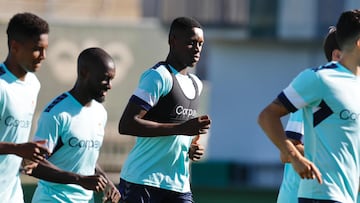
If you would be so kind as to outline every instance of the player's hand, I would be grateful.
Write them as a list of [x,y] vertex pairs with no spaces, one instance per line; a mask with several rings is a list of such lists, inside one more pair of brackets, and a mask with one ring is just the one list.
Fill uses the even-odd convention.
[[23,159],[21,164],[20,171],[22,173],[28,175],[32,174],[33,169],[37,167],[38,165],[38,163],[27,159]]
[[188,135],[194,135],[205,134],[207,133],[209,128],[210,128],[211,121],[208,115],[205,115],[198,117],[188,120],[181,124],[182,132],[181,134]]
[[310,161],[304,157],[302,155],[301,157],[297,159],[293,158],[292,157],[291,162],[294,168],[303,180],[304,179],[314,179],[316,178],[319,183],[322,184],[322,175],[319,170],[315,165],[315,164]]
[[205,149],[203,145],[199,144],[200,135],[197,135],[192,141],[191,146],[190,144],[189,154],[189,158],[193,161],[197,161],[201,159],[204,154]]
[[81,176],[79,179],[79,185],[80,185],[84,188],[90,190],[92,190],[96,192],[104,191],[108,182],[104,176],[100,175],[92,175],[90,176]]
[[18,144],[16,146],[17,150],[16,151],[16,155],[24,158],[25,159],[32,161],[37,163],[43,160],[48,156],[50,155],[50,151],[45,147],[43,146],[46,144],[47,140],[39,140],[41,141],[30,142]]
[[120,200],[121,195],[120,193],[114,184],[110,181],[109,181],[104,192],[104,196],[102,200],[102,203],[107,203],[109,202],[114,203],[118,203]]

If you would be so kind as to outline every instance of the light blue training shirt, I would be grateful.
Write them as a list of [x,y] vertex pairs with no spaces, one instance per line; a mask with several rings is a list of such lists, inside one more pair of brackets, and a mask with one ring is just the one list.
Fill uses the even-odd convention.
[[[277,199],[277,203],[298,203],[298,199],[297,195],[300,182],[300,177],[294,169],[291,163],[284,163],[284,169],[282,182],[279,191]],[[285,130],[287,137],[294,140],[302,141],[304,131],[303,122],[303,114],[302,116],[303,111],[301,109],[293,113],[291,113],[287,124]]]
[[[107,113],[102,104],[92,99],[91,106],[82,106],[70,93],[66,92],[59,96],[46,106],[39,119],[37,129],[34,140],[48,139],[47,146],[52,152],[51,156],[47,160],[62,170],[84,175],[94,175],[97,161],[104,136],[104,129],[107,119]],[[83,203],[91,202],[93,197],[93,191],[85,189],[79,185],[71,184],[62,184],[54,183],[42,180],[39,180],[38,185],[34,194],[32,202],[36,203],[47,202],[60,202],[58,203],[75,202]]]
[[[28,141],[33,117],[37,101],[37,97],[40,89],[40,84],[36,76],[32,73],[27,73],[24,82],[20,80],[8,70],[3,62],[0,66],[0,142],[24,143]],[[0,155],[0,198],[1,202],[14,203],[20,203],[24,202],[23,197],[23,193],[19,176],[19,169],[21,164],[22,158],[15,155]]]
[[[120,177],[126,181],[138,184],[146,185],[183,193],[190,192],[189,173],[189,161],[188,152],[193,136],[173,135],[172,136],[150,137],[136,137],[136,142],[133,148],[130,152],[121,170]],[[169,93],[172,88],[173,80],[170,73],[163,64],[155,69],[149,69],[142,74],[139,84],[133,95],[139,98],[150,108],[157,104],[159,98]],[[178,73],[172,66],[171,68],[183,91],[185,96],[191,99],[195,97],[195,90],[194,85],[189,76]],[[196,81],[200,93],[202,89],[202,83],[195,75],[191,74],[191,77]]]
[[355,202],[358,194],[359,178],[360,117],[360,78],[337,62],[332,62],[314,69],[308,69],[299,74],[282,93],[278,97],[290,112],[294,112],[298,109],[303,109],[304,113],[304,138],[305,156],[317,166],[322,174],[323,184],[319,184],[316,179],[309,180],[305,179],[301,179],[298,195],[300,197],[314,199],[325,199],[343,202]]

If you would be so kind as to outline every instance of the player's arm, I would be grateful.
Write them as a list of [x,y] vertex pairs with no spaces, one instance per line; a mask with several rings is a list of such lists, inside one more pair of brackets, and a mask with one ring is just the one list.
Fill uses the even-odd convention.
[[182,123],[161,123],[143,119],[147,111],[140,106],[135,103],[130,101],[127,105],[123,113],[118,126],[119,133],[123,134],[148,137],[165,136],[177,134],[187,135],[191,135],[206,134],[210,126],[210,120],[209,116],[205,115],[191,119]]
[[276,146],[280,151],[281,155],[285,157],[300,157],[301,155],[299,151],[296,148],[294,144],[291,140],[286,137],[284,129],[281,122],[281,117],[282,117],[290,113],[282,104],[278,99],[276,99],[266,107],[266,108],[262,110],[258,117],[258,123],[262,129],[269,138]]
[[76,184],[81,186],[88,190],[92,190],[97,192],[102,191],[105,189],[107,182],[106,178],[101,175],[95,175],[85,176],[78,174],[62,170],[51,163],[46,159],[37,164],[39,165],[27,174],[28,175],[44,180],[56,183],[65,184]]
[[[302,141],[303,136],[304,132],[304,126],[303,111],[304,110],[300,109],[295,112],[290,114],[285,130],[285,133],[287,137],[295,146],[302,155],[304,155],[304,149]],[[281,156],[281,160],[283,163],[290,162],[290,158],[281,153],[280,158]]]
[[28,159],[36,163],[44,159],[44,158],[50,154],[49,150],[45,147],[43,146],[46,141],[47,140],[40,140],[42,141],[30,142],[22,143],[18,143],[0,142],[0,154],[13,154],[23,158]]
[[[289,139],[295,146],[297,150],[302,154],[300,155],[304,155],[304,147],[301,141],[292,139]],[[290,163],[290,158],[284,154],[282,153],[280,153],[280,158],[283,164],[284,163]]]
[[[107,181],[104,176],[98,175],[92,175],[86,176],[63,170],[46,159],[40,161],[37,167],[31,170],[25,170],[24,172],[28,175],[44,180],[56,183],[65,184],[76,184],[81,186],[88,190],[99,191],[104,191]],[[37,130],[34,137],[34,140],[41,140],[45,139],[49,141],[46,144],[49,149],[52,153],[48,158],[50,159],[56,152],[54,152],[55,146],[60,145],[61,138],[60,134],[62,133],[61,129],[65,126],[69,125],[69,120],[66,116],[68,115],[58,115],[54,116],[53,114],[43,112],[39,118]]]
[[297,150],[292,142],[286,137],[284,129],[281,122],[281,117],[282,117],[290,113],[282,104],[278,99],[276,99],[271,103],[260,113],[258,118],[258,122],[260,126],[273,143],[279,148],[280,152],[286,156],[296,157],[301,155]]
[[289,113],[289,112],[285,107],[279,100],[280,99],[276,99],[262,110],[258,117],[258,123],[265,133],[274,144],[278,148],[282,154],[289,157],[291,162],[295,169],[297,171],[301,178],[311,179],[316,178],[321,184],[322,182],[321,174],[318,169],[313,163],[308,160],[298,151],[294,145],[286,136],[281,122],[281,118]]
[[96,168],[96,174],[98,174],[106,178],[107,180],[107,185],[104,191],[105,195],[104,193],[103,203],[104,202],[112,201],[110,202],[115,203],[119,202],[121,195],[117,188],[110,179],[102,168],[97,163]]

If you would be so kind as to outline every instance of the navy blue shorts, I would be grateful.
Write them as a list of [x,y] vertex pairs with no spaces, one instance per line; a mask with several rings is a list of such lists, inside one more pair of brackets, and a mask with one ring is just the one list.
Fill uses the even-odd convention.
[[118,186],[118,189],[121,195],[120,203],[177,203],[194,203],[191,192],[185,193],[181,193],[177,192],[149,186],[138,184],[128,182],[120,178],[120,182]]
[[341,202],[330,200],[320,200],[314,199],[302,198],[298,198],[298,203],[341,203]]

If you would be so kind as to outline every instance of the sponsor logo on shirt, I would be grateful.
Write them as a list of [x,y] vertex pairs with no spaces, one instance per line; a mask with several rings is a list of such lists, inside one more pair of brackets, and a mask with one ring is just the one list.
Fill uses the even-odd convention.
[[16,127],[23,128],[29,128],[31,125],[31,121],[29,120],[21,120],[14,118],[16,117],[11,116],[7,116],[4,120],[5,125],[9,127],[14,127],[18,128]]
[[351,112],[350,110],[346,109],[345,109],[341,111],[339,115],[340,117],[340,119],[345,120],[352,120],[354,121],[359,119],[360,113]]
[[73,137],[69,139],[69,143],[68,141],[70,147],[86,148],[91,149],[91,148],[95,149],[99,149],[101,146],[101,142],[97,140],[82,140],[75,137]]
[[197,113],[197,111],[195,109],[185,108],[184,107],[180,105],[181,106],[177,106],[176,109],[176,113],[177,115],[191,117],[191,116],[196,117]]

